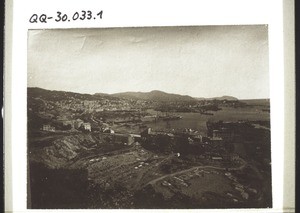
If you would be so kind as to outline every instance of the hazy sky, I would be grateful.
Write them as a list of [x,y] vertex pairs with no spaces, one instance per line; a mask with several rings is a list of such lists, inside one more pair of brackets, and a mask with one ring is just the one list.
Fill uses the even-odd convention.
[[228,95],[243,99],[258,98],[269,98],[268,43],[268,27],[263,25],[255,25],[251,26],[218,26],[172,27],[121,28],[101,29],[30,30],[28,34],[28,86],[56,90],[70,91],[84,93],[115,93],[129,91],[138,91],[147,92],[153,90],[158,90],[196,97],[212,97]]

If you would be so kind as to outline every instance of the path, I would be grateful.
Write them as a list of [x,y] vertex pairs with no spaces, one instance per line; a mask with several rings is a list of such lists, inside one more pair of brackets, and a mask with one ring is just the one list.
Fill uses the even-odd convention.
[[162,180],[168,177],[172,177],[179,174],[185,173],[191,171],[195,169],[213,169],[227,171],[234,171],[243,169],[247,164],[244,160],[243,163],[240,167],[232,168],[227,168],[211,166],[197,166],[184,170],[179,171],[171,174],[165,175],[150,181],[151,182],[146,183],[143,187],[149,184],[154,185],[157,181]]

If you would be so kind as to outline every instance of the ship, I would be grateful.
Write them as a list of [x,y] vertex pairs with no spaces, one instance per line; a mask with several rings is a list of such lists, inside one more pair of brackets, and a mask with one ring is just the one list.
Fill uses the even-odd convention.
[[155,115],[148,115],[141,118],[142,123],[143,122],[152,122],[157,120],[157,116]]
[[176,115],[166,115],[168,116],[164,116],[160,118],[165,121],[172,120],[177,120],[182,119],[182,116]]

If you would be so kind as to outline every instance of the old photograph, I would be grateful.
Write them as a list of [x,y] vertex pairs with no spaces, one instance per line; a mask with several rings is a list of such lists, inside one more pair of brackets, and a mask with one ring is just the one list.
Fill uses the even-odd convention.
[[180,26],[55,29],[28,30],[27,54],[27,209],[203,209],[248,208],[272,208],[271,140],[268,25],[217,25],[215,26]]

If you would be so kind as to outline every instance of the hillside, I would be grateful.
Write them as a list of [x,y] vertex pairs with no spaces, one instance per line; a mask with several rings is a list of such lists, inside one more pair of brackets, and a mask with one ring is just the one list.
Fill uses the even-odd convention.
[[270,99],[248,99],[246,100],[240,100],[240,101],[249,105],[260,106],[265,106],[267,107],[268,106],[269,108],[270,104]]
[[[156,90],[149,92],[126,92],[111,94],[101,93],[101,92],[93,94],[84,94],[72,92],[60,91],[54,90],[50,90],[34,87],[27,87],[28,97],[33,97],[45,100],[51,101],[72,100],[76,99],[87,100],[99,100],[103,99],[114,100],[124,99],[131,100],[131,99],[136,100],[152,101],[163,102],[192,102],[206,100],[217,100],[221,101],[223,100],[234,101],[238,101],[237,97],[229,96],[225,96],[209,98],[202,98],[204,97],[196,98],[187,95],[183,95],[168,93],[162,91]],[[256,101],[254,100],[242,100],[246,103]]]
[[216,97],[211,99],[220,100],[224,100],[233,101],[237,101],[238,99],[238,98],[231,96],[222,96],[220,97]]
[[196,101],[196,99],[195,99],[190,96],[184,95],[172,94],[156,90],[154,90],[150,92],[131,92],[117,93],[112,95],[112,96],[120,98],[129,99],[139,99],[153,101],[175,102],[194,101]]
[[220,101],[224,100],[231,101],[235,101],[239,100],[238,98],[231,96],[223,96],[219,97],[207,98],[199,97],[201,98],[196,98],[196,99],[201,101],[202,100],[222,100]]
[[28,97],[33,97],[50,101],[73,100],[71,99],[91,100],[99,100],[104,98],[111,99],[117,99],[117,98],[110,96],[106,94],[99,94],[95,95],[87,94],[83,94],[79,93],[62,91],[50,90],[40,88],[36,87],[28,87],[27,90]]

